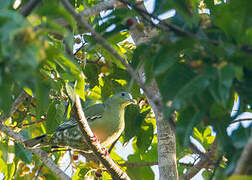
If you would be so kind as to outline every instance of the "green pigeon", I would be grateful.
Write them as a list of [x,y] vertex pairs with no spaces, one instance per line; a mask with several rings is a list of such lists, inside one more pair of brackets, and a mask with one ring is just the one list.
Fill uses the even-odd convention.
[[[86,118],[91,129],[95,135],[100,141],[102,147],[105,147],[111,144],[118,139],[123,131],[125,126],[124,117],[125,107],[131,104],[136,104],[136,101],[132,97],[130,93],[126,92],[119,92],[106,100],[101,104],[96,104],[89,107],[83,110]],[[50,138],[46,135],[44,135],[37,137],[24,141],[25,146],[29,148],[48,147],[63,147],[81,151],[87,151],[87,146],[86,146],[79,127],[77,121],[72,117],[67,121],[60,125],[56,131]]]

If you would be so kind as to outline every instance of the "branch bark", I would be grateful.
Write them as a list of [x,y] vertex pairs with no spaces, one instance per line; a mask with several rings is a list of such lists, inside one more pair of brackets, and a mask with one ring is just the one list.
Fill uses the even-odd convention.
[[[175,114],[168,119],[165,119],[163,113],[161,96],[156,82],[154,78],[151,83],[150,82],[146,88],[151,92],[146,95],[147,99],[155,115],[157,128],[158,142],[158,156],[159,174],[160,180],[174,180],[178,179],[178,175],[176,159],[176,145],[175,130],[172,123],[168,122],[175,122],[175,118],[176,118]],[[147,29],[143,32],[139,32],[136,26],[131,26],[130,32],[136,44],[145,43],[149,41],[157,32],[151,28]],[[138,72],[140,80],[145,83],[145,74],[142,66]],[[154,95],[154,97],[148,95],[150,94]]]
[[119,166],[124,167],[136,167],[149,166],[158,165],[158,162],[125,162],[127,163],[119,164],[118,163]]
[[90,128],[86,119],[83,111],[81,105],[80,99],[78,95],[76,95],[75,98],[75,105],[77,112],[77,116],[78,116],[77,120],[80,127],[81,131],[86,143],[93,152],[106,168],[111,175],[113,179],[120,180],[128,180],[130,179],[126,173],[120,169],[110,157],[104,150],[100,145],[101,144],[97,142],[92,140],[92,139],[94,136],[94,135]]
[[247,168],[251,163],[252,151],[252,132],[251,130],[251,134],[247,143],[243,150],[241,155],[237,163],[235,170],[233,174],[246,174]]

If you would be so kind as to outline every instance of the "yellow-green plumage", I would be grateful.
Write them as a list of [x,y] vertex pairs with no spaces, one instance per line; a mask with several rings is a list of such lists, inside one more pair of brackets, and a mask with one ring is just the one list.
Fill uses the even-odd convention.
[[[84,112],[90,127],[95,135],[98,137],[101,143],[102,147],[105,147],[111,144],[120,136],[124,129],[124,110],[126,106],[135,102],[130,94],[126,92],[120,92],[108,99],[102,104],[96,104],[84,109]],[[25,141],[26,146],[31,148],[34,147],[52,146],[65,147],[71,148],[77,150],[87,150],[87,146],[85,146],[84,139],[81,134],[79,127],[76,121],[72,117],[69,121],[64,123],[59,126],[57,130],[49,140],[48,140],[46,136],[42,136]]]

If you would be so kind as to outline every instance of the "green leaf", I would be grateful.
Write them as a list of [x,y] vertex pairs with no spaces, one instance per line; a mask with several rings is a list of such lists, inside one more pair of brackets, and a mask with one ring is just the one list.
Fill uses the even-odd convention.
[[85,92],[84,94],[85,86],[85,82],[83,73],[81,73],[78,77],[77,82],[75,88],[75,93],[79,95],[82,100],[85,101]]
[[96,64],[92,63],[88,63],[87,65],[86,63],[86,66],[84,70],[84,73],[86,77],[87,81],[90,85],[90,88],[92,88],[97,85],[99,85],[98,77],[100,73],[100,70]]
[[40,118],[46,111],[48,107],[49,103],[49,92],[50,90],[48,82],[44,80],[43,81],[41,76],[39,79],[38,77],[38,83],[36,89],[36,94],[37,110],[37,119],[41,119]]
[[[147,180],[153,180],[154,178],[154,174],[152,170],[149,166],[145,166],[143,167],[128,167],[126,173],[127,171],[127,173],[130,177],[133,180],[138,180],[142,179]],[[139,154],[136,154],[128,156],[128,162],[142,162],[139,156]]]
[[198,75],[185,84],[184,87],[180,88],[176,95],[174,99],[173,106],[173,107],[177,108],[181,106],[180,104],[182,104],[184,100],[185,100],[191,97],[201,91],[202,91],[210,84],[209,79],[210,81],[210,76],[206,75]]
[[0,10],[2,10],[7,9],[10,5],[11,1],[12,0],[0,0],[0,5],[1,3]]
[[54,101],[49,105],[47,113],[46,126],[47,133],[51,134],[54,133],[58,126],[58,125],[62,123],[64,118],[65,106],[63,102],[60,102]]
[[211,135],[212,130],[211,130],[210,126],[206,126],[208,127],[204,130],[203,135],[203,137],[207,137],[207,136]]
[[234,131],[230,137],[231,138],[230,140],[234,146],[238,149],[240,149],[244,148],[247,143],[248,140],[250,135],[250,128],[245,128],[240,125],[238,129]]
[[252,176],[244,175],[232,175],[232,176],[227,179],[230,180],[251,180],[252,178]]
[[146,151],[150,146],[151,145],[154,134],[154,127],[152,123],[151,122],[147,122],[145,120],[142,124],[140,129],[137,134],[137,139],[136,144],[139,152],[142,153],[146,152]]
[[6,163],[1,157],[0,160],[0,172],[2,172],[6,178],[7,176],[8,178],[8,168]]
[[14,179],[13,178],[13,176],[15,172],[15,166],[16,168],[15,163],[15,162],[10,163],[12,164],[8,164],[8,180]]
[[157,135],[154,135],[153,140],[151,146],[148,147],[148,151],[147,149],[144,153],[140,154],[140,158],[144,161],[149,162],[158,162],[158,154],[157,139]]
[[73,89],[69,83],[66,83],[65,86],[67,94],[71,100],[73,103],[75,99],[74,89],[73,91]]
[[[144,133],[144,129],[142,132],[140,129],[143,124],[144,120],[146,116],[149,112],[149,110],[145,111],[141,113],[140,112],[138,107],[133,105],[131,105],[127,107],[125,113],[125,124],[124,139],[124,143],[128,142],[131,138],[135,136],[139,133]],[[146,124],[148,125],[146,127],[148,132],[148,130],[151,130],[149,129],[151,125]],[[141,134],[139,134],[139,141],[141,141]],[[133,127],[135,128],[132,128]]]
[[216,79],[212,82],[210,87],[210,91],[215,100],[224,107],[226,107],[226,104],[229,99],[230,95],[230,89],[233,83],[233,79],[235,74],[235,69],[234,65],[230,64],[228,64],[228,65],[220,69],[216,74]]
[[200,131],[195,127],[193,130],[193,137],[194,137],[201,142],[203,142],[204,139],[202,133],[200,133]]
[[[203,111],[195,112],[195,111],[192,107],[188,107],[179,114],[177,124],[176,133],[178,142],[180,142],[181,146],[186,147],[187,147],[190,141],[190,135],[191,137],[194,133],[195,134],[199,137],[199,133],[197,129],[197,127],[195,131],[195,126],[199,124],[205,113]],[[203,140],[203,137],[202,138]]]
[[15,143],[15,155],[18,157],[23,161],[29,164],[30,163],[32,162],[32,155],[31,151],[28,150],[24,148],[24,146],[18,143]]
[[214,136],[208,136],[207,139],[207,144],[209,144],[209,145],[213,143],[216,137]]

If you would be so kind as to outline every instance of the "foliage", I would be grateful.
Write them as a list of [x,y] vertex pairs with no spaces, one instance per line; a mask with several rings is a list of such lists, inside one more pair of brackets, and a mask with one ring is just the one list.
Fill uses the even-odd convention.
[[[107,41],[119,54],[124,56],[132,67],[136,70],[143,66],[145,72],[147,85],[154,77],[161,93],[164,114],[167,119],[175,109],[178,116],[176,121],[177,159],[193,153],[189,148],[190,137],[195,138],[207,151],[216,137],[219,142],[218,152],[216,161],[224,156],[229,160],[210,170],[205,170],[203,174],[204,178],[215,177],[227,177],[234,169],[242,150],[246,144],[250,133],[250,129],[241,127],[228,137],[226,129],[234,118],[243,112],[249,111],[252,99],[252,76],[251,45],[252,41],[251,0],[220,2],[216,4],[211,0],[205,0],[203,4],[196,0],[181,1],[169,0],[160,0],[155,3],[153,16],[159,15],[171,9],[176,9],[176,15],[163,23],[175,25],[179,31],[164,26],[165,30],[158,28],[158,34],[147,43],[136,46],[132,43],[124,41],[129,35],[129,25],[126,21],[136,16],[141,20],[141,13],[127,7],[117,8],[105,16],[99,14],[90,16],[87,20]],[[132,139],[133,153],[125,160],[112,149],[111,157],[120,164],[127,162],[157,162],[157,139],[154,115],[146,99],[135,82],[118,59],[111,55],[101,44],[97,44],[91,35],[86,34],[74,40],[73,34],[89,33],[79,27],[71,15],[61,4],[58,0],[53,1],[45,0],[26,18],[19,13],[22,6],[27,5],[28,1],[22,1],[18,8],[13,6],[14,1],[8,0],[2,0],[0,10],[0,114],[7,114],[16,97],[24,90],[33,97],[25,101],[5,124],[29,139],[45,133],[52,134],[58,125],[69,118],[74,93],[78,93],[84,102],[84,106],[104,100],[114,93],[124,89],[130,92],[138,102],[138,106],[129,106],[126,111],[126,126],[125,131],[120,141],[125,145]],[[39,160],[20,144],[14,143],[12,139],[1,132],[0,157],[0,170],[7,179],[32,179],[39,173],[40,178],[56,179],[50,170],[42,165]],[[93,176],[101,173],[104,179],[110,179],[109,174],[102,171],[98,165],[91,163],[84,164],[81,160],[77,162],[71,159],[71,166],[74,170],[73,179],[82,179],[86,176]],[[154,174],[151,168],[147,167],[123,167],[132,179],[154,179]],[[85,0],[85,8],[80,0],[70,0],[78,12],[100,2],[99,0]],[[81,44],[84,39],[87,43],[73,57],[66,48]],[[58,165],[66,153],[62,151],[51,154],[54,160]],[[239,95],[239,109],[232,118],[230,114],[234,103],[236,102]],[[61,18],[68,23],[68,28],[58,23],[57,18]],[[178,172],[183,172],[187,167],[180,164]],[[211,14],[200,13],[207,8]],[[229,179],[235,179],[239,176],[233,176]],[[116,25],[111,31],[111,25]],[[138,27],[143,26],[139,22]]]

